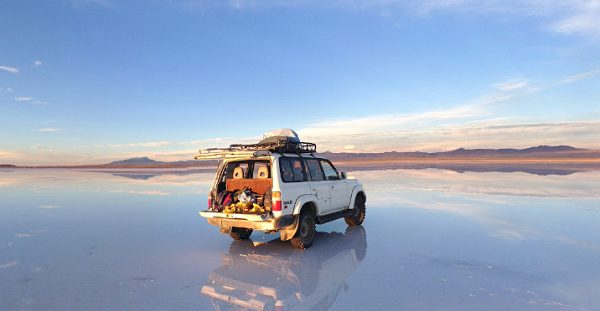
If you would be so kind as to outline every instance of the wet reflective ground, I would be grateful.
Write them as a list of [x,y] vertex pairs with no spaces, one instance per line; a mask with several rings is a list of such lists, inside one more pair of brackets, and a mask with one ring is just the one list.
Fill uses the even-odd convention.
[[191,174],[111,173],[66,171],[0,171],[0,310],[391,310],[599,310],[600,303],[600,172],[539,175],[523,172],[458,172],[436,169],[387,169],[349,172],[362,182],[367,191],[367,217],[363,226],[349,229],[342,219],[317,227],[319,234],[312,248],[302,251],[294,250],[289,242],[280,242],[277,236],[254,232],[250,243],[234,242],[196,213],[206,207],[206,195],[215,173],[211,170]]

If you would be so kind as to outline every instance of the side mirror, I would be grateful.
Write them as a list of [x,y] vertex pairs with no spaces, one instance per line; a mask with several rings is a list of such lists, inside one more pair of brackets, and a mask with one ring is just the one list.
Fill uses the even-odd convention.
[[341,172],[341,178],[343,179],[347,179],[347,173],[345,172]]

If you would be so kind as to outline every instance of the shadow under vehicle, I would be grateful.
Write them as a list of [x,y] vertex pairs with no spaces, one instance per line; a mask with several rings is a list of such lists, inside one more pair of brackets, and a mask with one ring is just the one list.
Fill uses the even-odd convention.
[[367,245],[365,229],[361,226],[347,228],[344,234],[335,232],[329,233],[317,232],[318,238],[310,250],[300,251],[287,247],[288,244],[277,239],[266,243],[254,243],[249,240],[233,241],[228,254],[221,254],[223,265],[209,274],[208,283],[202,288],[201,293],[210,297],[216,311],[237,310],[285,311],[294,310],[329,310],[335,302],[341,290],[349,291],[349,287],[345,282],[364,261],[366,256]]

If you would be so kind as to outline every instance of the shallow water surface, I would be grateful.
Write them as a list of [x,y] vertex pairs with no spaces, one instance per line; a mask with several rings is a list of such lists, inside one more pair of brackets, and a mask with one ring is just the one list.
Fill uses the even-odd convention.
[[150,172],[114,173],[49,170],[0,170],[0,310],[390,310],[599,310],[600,303],[600,172],[582,172],[565,175],[538,175],[522,172],[458,172],[436,169],[357,170],[348,174],[361,180],[367,191],[367,217],[362,227],[348,228],[342,219],[316,227],[319,232],[313,247],[304,251],[293,249],[290,243],[279,241],[279,236],[254,232],[250,241],[233,241],[198,215],[198,211],[206,208],[207,194],[214,175],[212,171],[183,174],[154,174]]

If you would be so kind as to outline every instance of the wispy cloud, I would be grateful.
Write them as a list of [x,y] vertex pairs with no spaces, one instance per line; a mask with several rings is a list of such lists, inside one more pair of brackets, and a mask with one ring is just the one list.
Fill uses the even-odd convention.
[[34,98],[28,97],[15,97],[14,100],[17,101],[29,101],[33,99]]
[[119,144],[111,144],[108,146],[113,147],[152,147],[167,146],[177,144],[172,142],[167,142],[161,141],[163,142],[153,142],[139,143]]
[[55,209],[59,207],[56,205],[39,205],[36,207],[44,209]]
[[560,83],[565,84],[571,83],[583,80],[590,79],[596,77],[600,75],[600,70],[595,70],[587,72],[570,76],[561,81],[560,82]]
[[38,60],[33,60],[32,63],[33,61],[33,66],[36,67],[38,67],[42,65],[42,62]]
[[340,120],[325,120],[321,122],[311,124],[307,127],[298,131],[298,135],[318,138],[325,133],[332,136],[367,135],[381,135],[385,133],[397,133],[405,129],[409,131],[429,131],[444,123],[453,122],[467,122],[475,118],[484,118],[492,114],[492,109],[497,105],[537,91],[537,88],[529,87],[529,83],[524,80],[511,80],[506,82],[492,84],[498,91],[482,96],[470,103],[449,108],[427,111],[411,114],[387,114]]
[[504,92],[513,92],[521,90],[528,86],[528,81],[522,80],[513,80],[505,82],[492,84],[494,85],[493,86],[500,90]]
[[[600,2],[597,0],[549,0],[545,1],[535,0],[507,0],[503,1],[491,0],[440,0],[418,1],[414,0],[416,1],[408,1],[420,8],[422,12],[426,12],[446,10],[455,11],[468,11],[477,14],[495,14],[514,17],[519,16],[524,18],[543,17],[544,19],[540,19],[540,23],[544,20],[551,20],[547,25],[548,29],[554,32],[571,35],[576,34],[596,36],[600,36]],[[419,5],[416,3],[423,2]]]
[[571,6],[568,6],[568,12],[566,16],[552,24],[551,28],[558,33],[600,36],[600,1],[594,0],[580,0],[578,1],[569,1]]
[[0,69],[8,71],[15,74],[19,72],[19,69],[12,67],[4,66],[0,66]]
[[15,266],[19,264],[19,261],[13,261],[2,265],[0,265],[0,269],[5,268],[11,267]]
[[48,103],[43,101],[39,101],[38,100],[31,102],[31,104],[40,105],[51,105]]
[[[497,16],[505,20],[505,17],[530,19],[535,18],[539,19],[540,28],[545,28],[552,32],[570,35],[574,34],[600,36],[600,2],[596,0],[491,0],[371,0],[333,1],[329,2],[315,1],[285,0],[281,1],[267,0],[260,1],[250,0],[231,0],[225,3],[231,8],[238,10],[257,7],[280,7],[307,6],[333,8],[347,10],[365,11],[369,10],[379,15],[388,17],[397,14],[412,14],[418,16],[427,16],[439,13],[476,14],[480,15]],[[211,7],[224,5],[220,2],[212,2],[201,0],[192,0],[190,1],[182,1],[182,5],[195,8],[200,6],[205,10]]]
[[161,196],[172,195],[172,193],[166,191],[154,190],[140,191],[136,191],[130,190],[132,191],[120,190],[111,190],[110,193],[125,193],[132,194],[151,195],[157,195]]
[[577,142],[578,147],[599,149],[596,137],[600,137],[600,121],[596,122],[529,123],[495,125],[472,127],[457,124],[452,126],[422,130],[399,129],[395,131],[379,132],[346,135],[340,134],[328,136],[321,135],[313,136],[301,136],[302,139],[314,142],[330,151],[344,151],[346,146],[349,142],[355,145],[355,150],[359,152],[379,152],[392,150],[401,151],[434,151],[451,150],[459,148],[524,148],[539,144],[554,145],[569,145]]
[[9,87],[4,89],[2,88],[0,88],[0,92],[12,92],[13,90],[13,89]]
[[38,129],[38,131],[43,132],[55,132],[60,130],[61,129],[53,128],[41,128],[43,129]]

